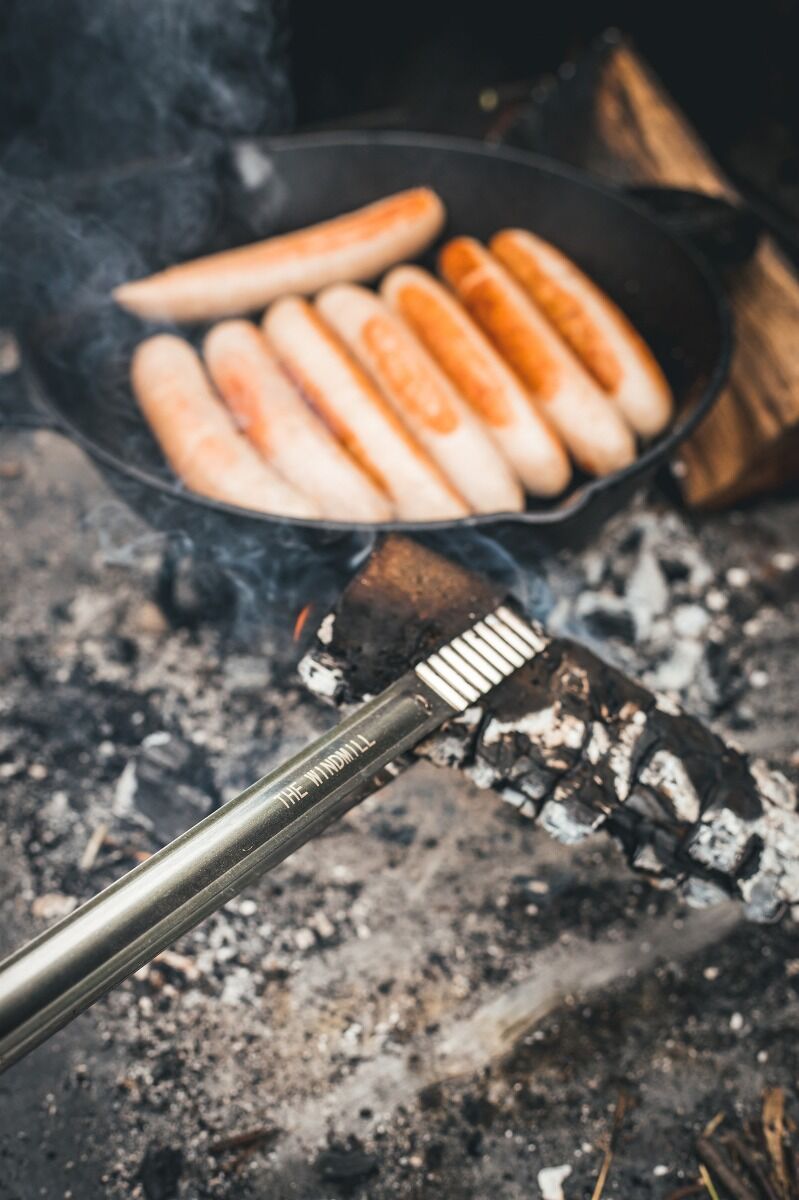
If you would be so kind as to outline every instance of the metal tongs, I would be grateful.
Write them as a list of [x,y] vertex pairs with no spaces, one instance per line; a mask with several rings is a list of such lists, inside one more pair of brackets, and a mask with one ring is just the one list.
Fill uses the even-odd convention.
[[0,964],[0,1071],[4,1070],[57,1031],[116,984],[123,980],[362,799],[382,769],[436,728],[480,699],[545,647],[543,632],[504,604],[447,643],[291,760],[261,779]]

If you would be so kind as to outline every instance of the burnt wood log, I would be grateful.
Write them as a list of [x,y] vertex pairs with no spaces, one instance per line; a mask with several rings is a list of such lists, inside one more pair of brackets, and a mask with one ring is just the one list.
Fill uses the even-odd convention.
[[[677,476],[686,502],[694,506],[717,507],[797,480],[799,461],[799,276],[772,237],[763,236],[749,261],[728,275],[726,285],[734,316],[736,339],[729,381],[716,406],[681,451]],[[666,186],[699,191],[740,205],[742,199],[680,108],[646,64],[625,41],[613,37],[602,42],[550,88],[539,89],[508,132],[511,141],[567,161],[616,184]]]
[[[631,866],[661,886],[679,887],[691,903],[706,904],[730,896],[741,898],[753,920],[772,920],[788,906],[799,906],[799,815],[795,788],[782,774],[734,749],[666,697],[653,694],[572,641],[550,637],[541,629],[545,650],[492,692],[488,700],[467,710],[416,747],[395,770],[420,758],[465,772],[479,787],[492,789],[559,840],[572,844],[601,829],[618,840]],[[494,585],[412,541],[391,536],[382,543],[322,623],[298,670],[312,693],[344,709],[383,689],[411,665],[507,598]]]

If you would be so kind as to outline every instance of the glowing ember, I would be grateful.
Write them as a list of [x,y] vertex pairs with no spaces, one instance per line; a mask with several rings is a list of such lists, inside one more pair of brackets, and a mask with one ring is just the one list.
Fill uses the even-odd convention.
[[293,642],[299,641],[308,619],[314,607],[312,602],[309,602],[301,609],[294,624],[293,635]]

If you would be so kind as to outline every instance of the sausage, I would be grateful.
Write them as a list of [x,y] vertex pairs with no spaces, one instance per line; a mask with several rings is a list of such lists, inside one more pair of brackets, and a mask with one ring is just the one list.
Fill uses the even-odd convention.
[[511,229],[502,231],[491,240],[490,248],[549,320],[602,388],[613,400],[633,429],[644,439],[656,435],[669,423],[672,410],[672,398],[669,386],[650,349],[617,306],[569,259],[553,246],[527,231]]
[[259,309],[278,296],[291,293],[309,294],[333,282],[368,280],[395,263],[419,253],[438,235],[445,221],[445,208],[436,193],[424,186],[393,194],[365,207],[311,227],[178,265],[143,279],[118,286],[112,295],[121,306],[149,320],[198,321],[240,314]]
[[298,481],[303,490],[319,507],[324,517],[337,520],[374,522],[388,521],[393,511],[385,495],[379,491],[310,408],[280,367],[277,359],[258,327],[245,320],[230,320],[214,326],[204,340],[203,354],[210,376],[243,433],[259,452],[285,479]]
[[176,473],[191,490],[207,497],[261,512],[295,517],[314,518],[321,515],[315,504],[271,469],[236,429],[230,417],[213,392],[198,355],[186,341],[173,335],[162,334],[147,339],[137,346],[131,363],[131,382],[140,407],[166,457]]
[[392,500],[399,518],[410,521],[445,520],[466,516],[469,507],[412,437],[383,396],[308,302],[295,297],[278,300],[266,312],[262,327],[290,376],[359,464]]
[[635,440],[623,418],[506,270],[479,242],[469,238],[457,238],[446,244],[439,259],[442,273],[468,310],[529,389],[538,406],[559,433],[578,465],[592,475],[604,475],[628,465],[635,457]]
[[524,505],[524,495],[519,481],[461,397],[408,327],[370,290],[350,285],[337,285],[322,292],[315,302],[318,310],[385,395],[407,427],[475,512],[519,511]]
[[569,458],[560,440],[536,409],[523,386],[468,314],[443,286],[427,272],[414,266],[400,266],[388,274],[381,285],[382,294],[391,307],[406,321],[480,419],[529,492],[542,497],[556,496],[566,487],[572,474]]

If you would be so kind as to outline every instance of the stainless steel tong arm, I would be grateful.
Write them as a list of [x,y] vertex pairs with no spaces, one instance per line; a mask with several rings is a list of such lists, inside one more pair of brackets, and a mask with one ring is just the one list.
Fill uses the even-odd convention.
[[390,762],[452,716],[476,702],[544,646],[539,632],[503,605],[421,663],[295,757],[247,789],[0,964],[0,1072],[12,1064],[300,846],[366,794],[369,781]]

